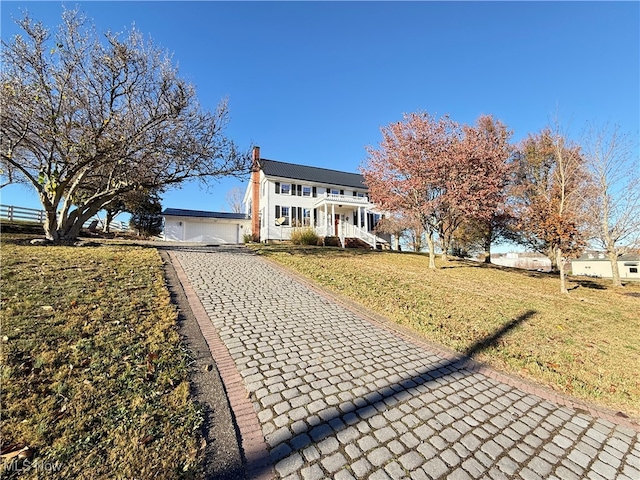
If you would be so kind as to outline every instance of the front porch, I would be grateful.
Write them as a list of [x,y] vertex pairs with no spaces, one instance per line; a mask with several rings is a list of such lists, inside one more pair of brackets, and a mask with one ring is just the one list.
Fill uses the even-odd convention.
[[314,204],[314,208],[317,212],[315,232],[322,237],[336,237],[340,239],[341,246],[345,248],[347,239],[354,238],[365,242],[373,249],[388,247],[389,242],[373,232],[377,219],[382,215],[375,210],[375,206],[365,197],[325,193],[319,196]]

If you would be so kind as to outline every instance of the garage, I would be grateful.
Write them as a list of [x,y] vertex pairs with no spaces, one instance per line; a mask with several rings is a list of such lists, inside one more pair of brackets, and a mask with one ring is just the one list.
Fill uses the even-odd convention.
[[169,241],[189,242],[213,244],[238,244],[243,243],[245,233],[250,233],[250,220],[246,215],[237,213],[216,212],[168,208],[162,212],[164,219],[164,228],[163,239]]

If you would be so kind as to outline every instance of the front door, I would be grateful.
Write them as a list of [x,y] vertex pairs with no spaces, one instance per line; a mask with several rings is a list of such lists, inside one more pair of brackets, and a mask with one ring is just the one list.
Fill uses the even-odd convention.
[[335,214],[334,217],[334,236],[338,237],[339,235],[340,214]]

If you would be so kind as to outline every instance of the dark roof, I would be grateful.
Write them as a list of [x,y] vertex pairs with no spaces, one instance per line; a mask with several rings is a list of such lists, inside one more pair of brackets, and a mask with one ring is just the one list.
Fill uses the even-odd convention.
[[[593,250],[589,250],[579,257],[577,260],[582,261],[604,261],[609,262],[609,258],[607,256],[605,252],[597,251]],[[640,255],[635,253],[626,253],[619,256],[617,261],[640,261]]]
[[162,213],[163,216],[179,216],[188,217],[211,218],[223,219],[242,220],[250,218],[242,213],[213,212],[209,211],[205,211],[182,209],[166,208]]
[[260,159],[260,165],[264,175],[289,179],[307,181],[321,184],[350,187],[360,189],[368,189],[364,182],[364,177],[360,174],[339,171],[315,167],[294,164],[264,159]]

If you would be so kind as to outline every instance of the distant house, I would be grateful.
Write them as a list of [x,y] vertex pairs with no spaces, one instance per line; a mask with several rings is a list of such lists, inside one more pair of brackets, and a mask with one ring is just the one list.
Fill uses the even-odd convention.
[[163,239],[169,241],[191,242],[221,244],[238,244],[243,243],[245,233],[250,235],[250,219],[244,214],[167,208],[162,213],[164,220],[164,228]]
[[246,215],[251,216],[251,230],[254,240],[264,242],[288,240],[293,229],[297,227],[308,227],[314,229],[320,237],[337,237],[344,247],[349,240],[358,239],[374,248],[379,248],[383,245],[388,246],[389,238],[374,234],[374,229],[382,214],[368,198],[368,189],[361,174],[352,173],[277,161],[260,158],[260,148],[255,146],[253,153],[253,168],[251,180],[246,190],[244,201]]
[[[587,251],[582,256],[577,259],[572,261],[572,274],[606,278],[612,278],[612,272],[611,263],[604,252],[592,251]],[[631,253],[623,255],[618,258],[618,267],[621,279],[640,279],[640,275],[639,271],[640,265],[640,255]]]
[[539,253],[525,252],[509,252],[507,253],[499,253],[491,255],[491,263],[496,265],[533,270],[551,271],[551,262],[549,258]]

